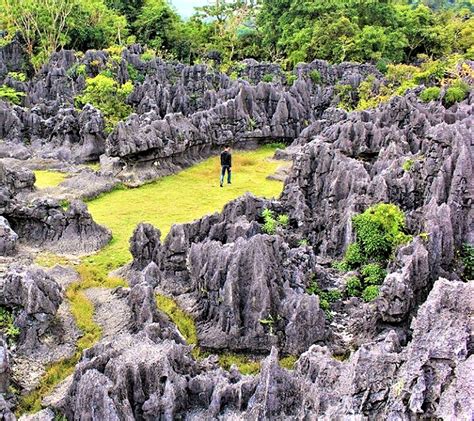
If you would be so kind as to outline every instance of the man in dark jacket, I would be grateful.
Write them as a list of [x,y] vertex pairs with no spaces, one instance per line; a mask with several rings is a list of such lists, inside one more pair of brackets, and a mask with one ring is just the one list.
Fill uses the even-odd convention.
[[230,152],[230,146],[226,145],[223,152],[222,152],[220,156],[221,162],[221,168],[220,187],[223,187],[223,184],[226,171],[227,173],[227,183],[231,185],[231,174],[232,160],[232,156]]

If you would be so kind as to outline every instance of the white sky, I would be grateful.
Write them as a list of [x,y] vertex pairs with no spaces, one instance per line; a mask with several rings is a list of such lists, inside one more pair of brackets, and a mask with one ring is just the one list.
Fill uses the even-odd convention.
[[182,17],[187,18],[191,16],[194,12],[193,8],[197,6],[201,6],[209,4],[209,0],[170,0],[173,5],[177,10]]

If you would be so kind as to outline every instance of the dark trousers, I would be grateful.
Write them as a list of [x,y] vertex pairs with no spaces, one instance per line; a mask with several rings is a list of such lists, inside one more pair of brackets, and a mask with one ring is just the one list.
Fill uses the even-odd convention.
[[223,165],[221,171],[220,184],[222,185],[224,181],[225,175],[226,171],[227,173],[227,181],[230,185],[231,181],[231,167],[227,166],[228,165]]

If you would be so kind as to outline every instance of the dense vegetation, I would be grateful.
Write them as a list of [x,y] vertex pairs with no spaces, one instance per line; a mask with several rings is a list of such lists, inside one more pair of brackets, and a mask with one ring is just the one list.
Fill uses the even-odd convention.
[[352,222],[356,237],[355,241],[349,245],[342,260],[334,263],[334,267],[344,272],[357,271],[357,275],[350,276],[346,281],[346,291],[349,296],[360,296],[366,301],[370,301],[377,297],[379,290],[379,286],[383,281],[386,275],[386,267],[397,247],[410,241],[412,237],[404,232],[405,228],[405,215],[396,205],[381,203],[370,207],[362,213],[354,216]]
[[473,2],[469,0],[428,0],[332,1],[310,0],[302,2],[297,0],[251,0],[217,1],[212,5],[200,7],[191,19],[183,21],[167,0],[18,0],[1,0],[0,29],[4,35],[0,42],[6,42],[19,32],[27,52],[36,66],[43,62],[50,53],[62,47],[80,50],[105,48],[111,45],[124,45],[135,42],[146,44],[161,56],[191,63],[206,59],[227,69],[237,60],[250,57],[260,60],[279,61],[289,69],[299,62],[320,58],[332,62],[351,61],[376,63],[382,71],[390,63],[413,63],[422,55],[437,59],[456,53],[474,59],[474,33]]

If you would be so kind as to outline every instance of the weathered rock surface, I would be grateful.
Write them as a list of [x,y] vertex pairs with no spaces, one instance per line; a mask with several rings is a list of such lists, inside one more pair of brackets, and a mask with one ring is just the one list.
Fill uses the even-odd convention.
[[61,290],[56,281],[48,276],[42,269],[33,267],[28,268],[16,267],[11,270],[4,279],[0,280],[0,304],[9,308],[17,309],[14,322],[21,332],[18,339],[18,346],[26,352],[35,350],[40,344],[40,337],[46,332],[54,318],[61,302],[63,298]]
[[18,235],[12,230],[8,222],[4,217],[0,216],[0,256],[10,255],[14,252],[16,247],[16,243],[18,239]]

